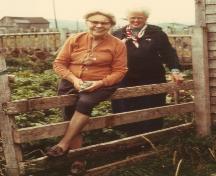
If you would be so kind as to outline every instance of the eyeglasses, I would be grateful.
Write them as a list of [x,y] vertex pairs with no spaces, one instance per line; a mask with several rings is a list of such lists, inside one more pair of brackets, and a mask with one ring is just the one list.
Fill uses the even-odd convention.
[[105,25],[109,25],[110,23],[111,22],[106,22],[96,21],[86,20],[89,22],[93,24],[94,25],[99,25],[97,24]]
[[145,20],[145,18],[143,17],[129,17],[129,20],[137,20],[142,21],[140,20]]

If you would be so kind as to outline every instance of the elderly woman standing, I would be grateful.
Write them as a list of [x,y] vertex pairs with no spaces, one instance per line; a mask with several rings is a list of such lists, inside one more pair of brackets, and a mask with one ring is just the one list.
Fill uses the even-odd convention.
[[88,122],[93,107],[102,101],[106,100],[116,89],[118,84],[124,77],[127,71],[127,61],[125,44],[117,38],[109,34],[110,29],[116,24],[115,19],[113,15],[99,11],[95,11],[85,15],[86,24],[88,28],[88,32],[79,33],[68,38],[53,64],[53,67],[56,73],[64,79],[60,89],[65,92],[71,92],[76,91],[78,95],[78,98],[75,105],[75,110],[73,114],[63,138],[61,139],[59,143],[49,149],[46,155],[53,157],[63,156],[70,148],[76,148],[80,147],[82,142],[81,137],[81,131]]
[[[147,24],[147,20],[149,16],[149,11],[144,7],[133,8],[133,7],[127,11],[127,19],[129,24],[122,28],[114,32],[113,35],[117,37],[126,43],[127,48],[128,66],[128,71],[124,79],[121,83],[121,87],[136,86],[148,84],[152,84],[165,83],[166,81],[164,63],[171,71],[171,76],[174,81],[178,83],[182,81],[183,79],[180,73],[180,66],[176,52],[172,47],[169,41],[167,36],[160,27],[153,25]],[[137,110],[145,108],[148,108],[165,105],[166,101],[166,94],[155,94],[157,95],[143,96],[138,97],[119,100],[113,100],[112,103],[113,112],[117,113],[120,112]],[[129,135],[133,135],[138,133],[156,130],[162,128],[163,123],[163,119],[162,118],[158,119],[150,120],[130,125],[125,125],[119,128],[121,130],[126,131]]]

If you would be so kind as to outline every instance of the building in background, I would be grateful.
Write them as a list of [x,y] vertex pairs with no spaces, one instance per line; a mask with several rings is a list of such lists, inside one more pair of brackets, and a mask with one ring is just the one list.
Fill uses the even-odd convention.
[[49,29],[49,24],[50,22],[46,19],[42,17],[18,17],[6,16],[0,19],[0,33],[5,33],[22,32],[37,32],[43,30]]

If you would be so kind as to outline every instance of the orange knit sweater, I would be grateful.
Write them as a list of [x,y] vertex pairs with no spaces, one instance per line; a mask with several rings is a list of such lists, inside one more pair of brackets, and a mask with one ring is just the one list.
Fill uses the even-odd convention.
[[127,71],[127,56],[125,44],[120,40],[113,36],[109,34],[104,37],[104,38],[96,47],[92,48],[91,45],[92,38],[90,34],[85,32],[86,33],[80,33],[70,37],[66,41],[58,55],[53,64],[53,69],[54,67],[55,72],[63,78],[67,77],[69,74],[73,73],[77,77],[83,80],[93,81],[96,80],[102,80],[105,86],[110,86],[121,81],[126,73]]

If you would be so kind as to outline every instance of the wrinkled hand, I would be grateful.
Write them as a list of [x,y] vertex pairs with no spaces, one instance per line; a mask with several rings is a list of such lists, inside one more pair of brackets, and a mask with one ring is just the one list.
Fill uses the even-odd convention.
[[78,78],[74,78],[76,79],[73,79],[73,84],[75,89],[79,91],[81,90],[81,89],[80,85],[84,82],[80,79]]
[[172,74],[171,72],[171,77],[172,81],[178,83],[176,84],[181,84],[184,80],[184,79],[181,73],[177,73],[173,72]]
[[78,91],[80,91],[80,84],[84,83],[83,82],[82,80],[77,77],[72,73],[70,74],[68,74],[66,78],[67,80],[73,84],[75,89]]
[[90,92],[91,92],[103,86],[103,82],[100,80],[98,81],[91,81],[92,84],[88,87],[81,91]]

